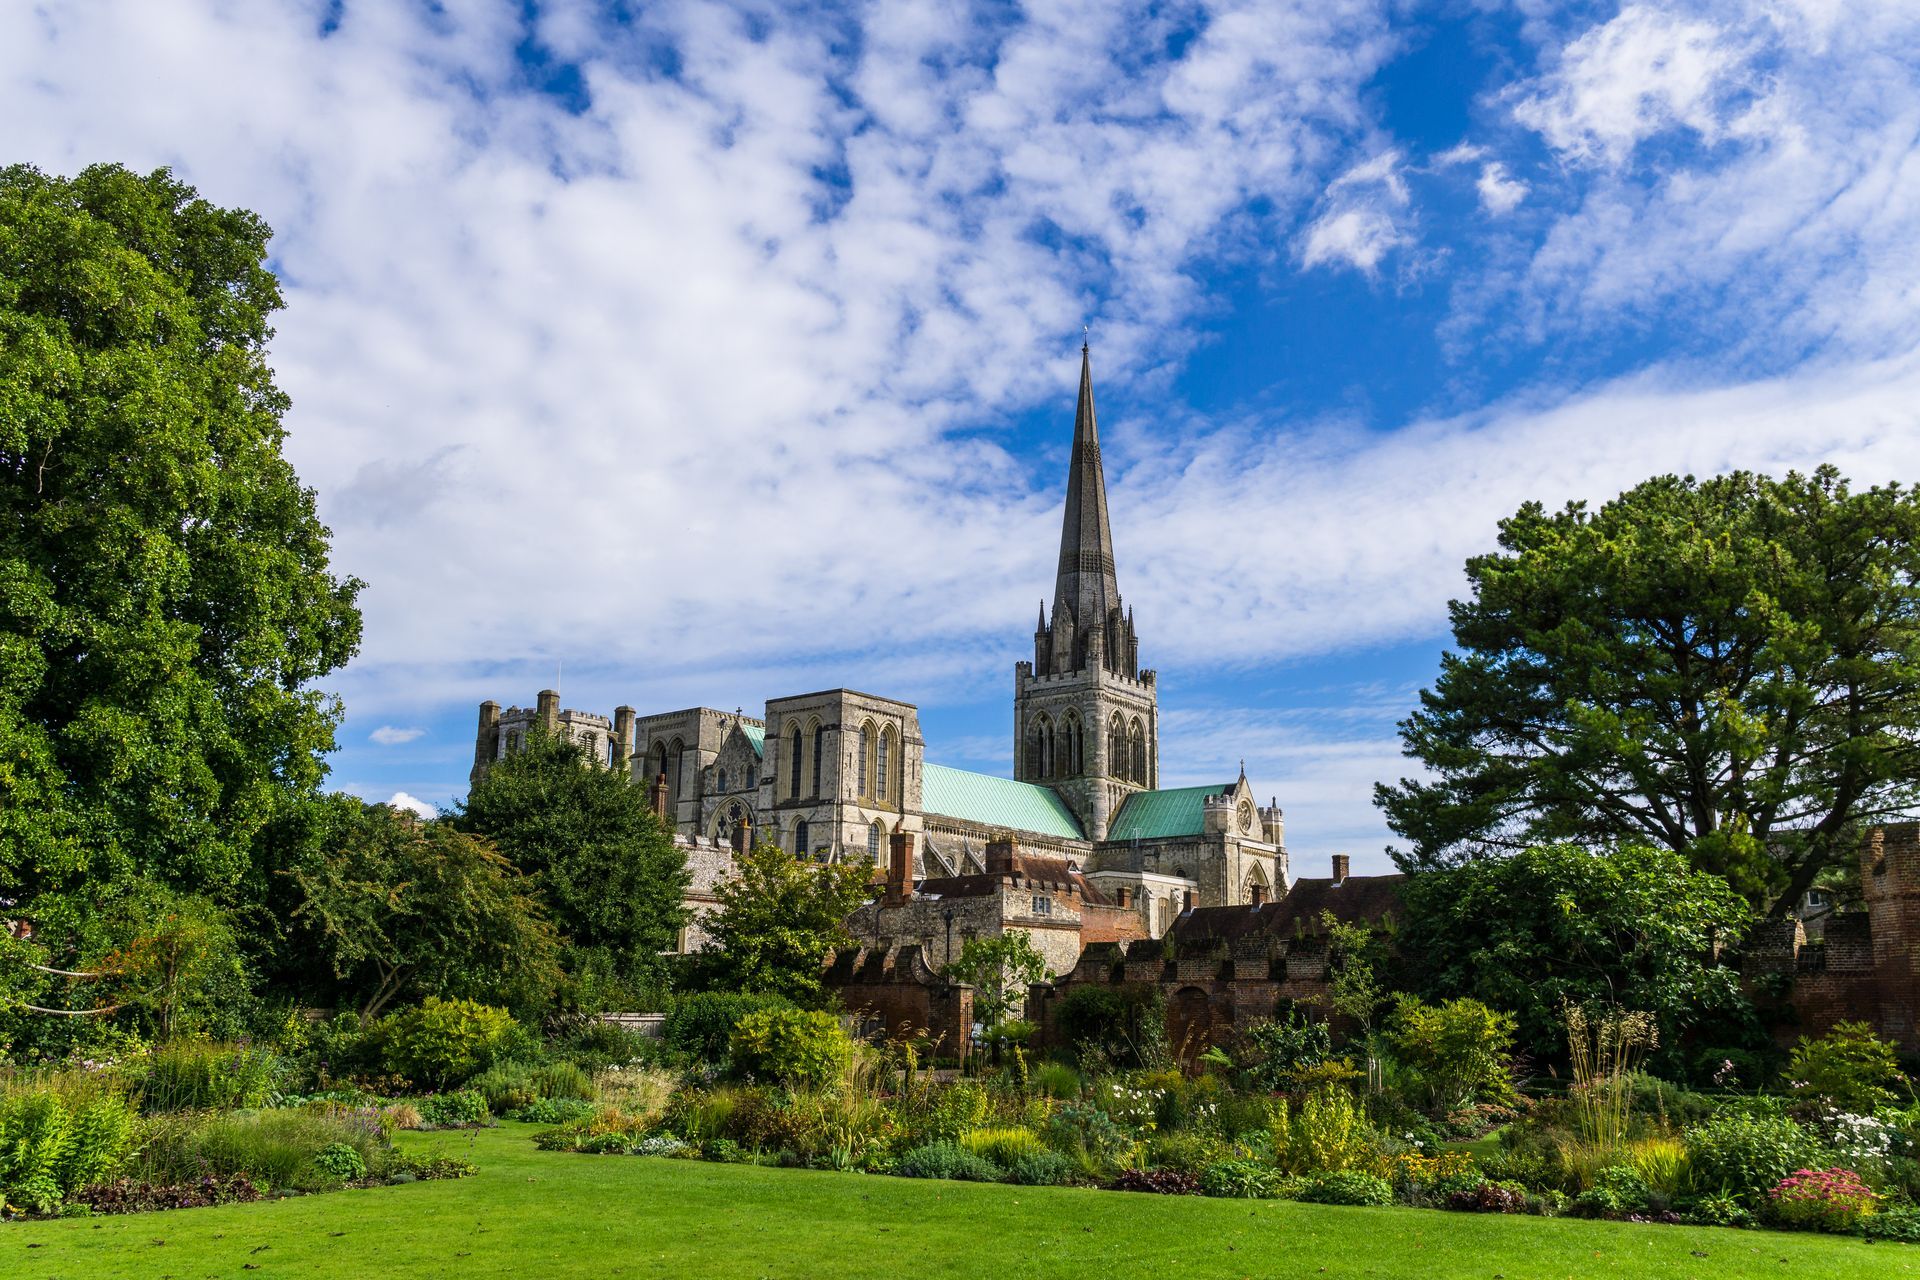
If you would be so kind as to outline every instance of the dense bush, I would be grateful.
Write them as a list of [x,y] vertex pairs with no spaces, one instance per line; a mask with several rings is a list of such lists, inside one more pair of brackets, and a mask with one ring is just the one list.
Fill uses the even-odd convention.
[[1306,1179],[1296,1198],[1311,1203],[1335,1205],[1361,1205],[1374,1206],[1387,1205],[1393,1202],[1392,1188],[1385,1180],[1375,1175],[1355,1170],[1341,1170],[1314,1175]]
[[560,1050],[566,1058],[589,1072],[661,1060],[664,1042],[633,1029],[597,1018],[583,1020],[564,1038]]
[[142,1109],[152,1112],[257,1108],[266,1104],[282,1083],[285,1068],[278,1055],[260,1046],[179,1038],[152,1049],[132,1067],[138,1081]]
[[1460,998],[1433,1005],[1402,993],[1380,1039],[1402,1071],[1411,1097],[1430,1114],[1444,1115],[1476,1103],[1512,1104],[1516,1096],[1509,1069],[1517,1020],[1472,998]]
[[1459,1212],[1505,1213],[1520,1213],[1528,1210],[1528,1194],[1523,1186],[1510,1182],[1482,1181],[1476,1186],[1450,1192],[1446,1201],[1447,1209]]
[[519,1037],[519,1028],[507,1010],[467,1000],[443,1000],[433,996],[420,1005],[388,1015],[377,1023],[373,1033],[388,1069],[416,1083],[440,1089],[461,1084],[495,1062]]
[[523,1122],[553,1125],[574,1123],[593,1115],[596,1109],[595,1104],[590,1101],[574,1098],[547,1098],[537,1100],[512,1112],[508,1118]]
[[1165,997],[1158,985],[1134,984],[1119,986],[1075,984],[1056,1002],[1054,1028],[1081,1062],[1124,1067],[1152,1067],[1165,1060]]
[[[128,1171],[141,1181],[158,1186],[190,1185],[207,1176],[224,1179],[239,1175],[265,1189],[310,1191],[333,1189],[352,1179],[385,1173],[392,1165],[393,1155],[373,1111],[321,1106],[298,1109],[159,1117],[146,1123],[143,1146]],[[340,1150],[349,1147],[360,1161],[354,1166]]]
[[70,1075],[8,1082],[0,1099],[0,1193],[8,1204],[37,1212],[50,1211],[82,1187],[111,1178],[134,1146],[135,1116],[129,1099],[96,1080]]
[[1155,1169],[1129,1169],[1121,1172],[1109,1185],[1110,1190],[1141,1192],[1156,1194],[1195,1194],[1200,1188],[1200,1178],[1193,1174],[1175,1170]]
[[777,1080],[787,1084],[821,1086],[839,1076],[851,1061],[853,1045],[832,1014],[791,1008],[765,1008],[746,1014],[735,1024],[730,1043],[730,1057],[735,1072]]
[[769,1009],[790,1009],[795,1007],[790,1000],[776,995],[712,992],[704,992],[679,997],[663,1023],[663,1038],[668,1045],[701,1061],[719,1063],[727,1060],[735,1026],[749,1014]]
[[1770,1213],[1774,1220],[1791,1227],[1842,1232],[1854,1230],[1875,1209],[1877,1197],[1858,1175],[1846,1169],[1832,1168],[1823,1170],[1801,1169],[1783,1180],[1769,1192]]
[[1845,1022],[1835,1025],[1824,1037],[1800,1039],[1793,1050],[1784,1074],[1795,1092],[1804,1096],[1818,1098],[1848,1112],[1867,1113],[1894,1100],[1894,1087],[1901,1079],[1894,1045],[1875,1036],[1869,1023]]
[[1576,1197],[1573,1203],[1574,1211],[1583,1216],[1602,1218],[1621,1218],[1646,1212],[1650,1206],[1651,1191],[1642,1175],[1630,1165],[1612,1165],[1601,1170],[1591,1186]]
[[1271,1198],[1276,1195],[1281,1175],[1272,1166],[1248,1159],[1230,1159],[1218,1161],[1208,1166],[1200,1177],[1200,1189],[1208,1196],[1228,1198]]
[[1066,1156],[1052,1150],[1041,1149],[1018,1157],[1009,1165],[1007,1180],[1018,1185],[1041,1186],[1063,1185],[1073,1181],[1076,1166]]
[[1331,1030],[1327,1022],[1294,1009],[1288,1011],[1284,1017],[1253,1022],[1242,1035],[1241,1055],[1246,1062],[1249,1078],[1259,1088],[1275,1091],[1293,1087],[1300,1071],[1318,1066],[1332,1056]]
[[1044,1096],[1062,1101],[1078,1097],[1082,1090],[1082,1079],[1079,1072],[1069,1065],[1058,1063],[1044,1063],[1033,1072],[1032,1079],[1033,1087]]
[[1788,1175],[1817,1161],[1818,1143],[1798,1124],[1783,1116],[1746,1115],[1729,1112],[1687,1132],[1685,1142],[1693,1186],[1697,1191],[1730,1195],[1750,1210],[1763,1207],[1769,1192]]
[[908,1177],[985,1182],[1000,1180],[1000,1170],[990,1161],[965,1149],[953,1142],[939,1141],[922,1145],[902,1154],[894,1166],[898,1175]]
[[157,1185],[130,1178],[124,1178],[88,1187],[75,1194],[76,1201],[84,1203],[96,1214],[115,1214],[203,1207],[221,1204],[254,1202],[261,1198],[261,1189],[244,1175],[213,1176],[206,1175],[188,1184]]
[[428,1095],[416,1100],[423,1127],[430,1128],[472,1128],[486,1125],[491,1117],[485,1097],[477,1091],[463,1090]]

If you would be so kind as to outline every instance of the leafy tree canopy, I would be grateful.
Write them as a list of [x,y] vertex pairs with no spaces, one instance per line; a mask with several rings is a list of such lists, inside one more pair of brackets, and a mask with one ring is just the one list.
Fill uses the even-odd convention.
[[1787,911],[1827,868],[1851,857],[1860,824],[1906,812],[1920,796],[1920,498],[1898,484],[1854,492],[1831,467],[1778,480],[1741,471],[1702,482],[1670,476],[1652,479],[1593,512],[1579,502],[1554,515],[1531,503],[1500,525],[1501,550],[1467,562],[1472,597],[1450,606],[1458,652],[1444,656],[1439,679],[1401,729],[1406,751],[1433,775],[1377,787],[1375,799],[1409,847],[1394,854],[1405,869],[1441,866],[1552,841],[1649,843],[1680,852],[1698,867],[1724,874],[1749,900]]
[[772,844],[763,844],[738,857],[735,873],[716,890],[717,911],[704,922],[712,940],[702,957],[722,989],[782,995],[804,1004],[822,1001],[821,973],[831,954],[854,941],[844,921],[867,898],[874,865],[868,861],[818,863],[801,859]]
[[359,642],[358,582],[328,571],[328,531],[282,452],[286,400],[267,365],[268,319],[282,298],[265,260],[270,229],[253,213],[216,208],[163,169],[142,177],[117,166],[93,166],[69,181],[22,166],[0,170],[0,874],[24,896],[140,874],[174,887],[216,893],[244,874],[254,836],[281,811],[316,794],[339,715],[336,702],[309,686],[348,660]]
[[529,734],[520,750],[496,763],[473,789],[454,820],[461,829],[486,837],[533,879],[572,949],[574,967],[600,953],[624,976],[637,976],[654,965],[660,953],[672,949],[685,920],[684,897],[690,879],[684,856],[648,805],[645,789],[623,772],[596,763],[583,746],[564,736],[537,731]]
[[555,933],[529,882],[485,839],[463,832],[444,820],[423,822],[380,804],[364,804],[343,795],[336,798],[333,836],[288,871],[299,900],[292,917],[341,984],[341,994],[358,1003],[363,1016],[373,1017],[401,996],[497,1000],[530,1012],[545,1006],[560,981]]
[[1734,971],[1714,961],[1714,944],[1733,940],[1749,919],[1748,907],[1720,876],[1694,870],[1674,852],[1637,845],[1601,853],[1572,846],[1548,846],[1408,877],[1402,954],[1421,958],[1409,976],[1430,998],[1470,997],[1516,1015],[1521,1041],[1542,1056],[1558,1057],[1564,1044],[1560,1009],[1563,1003],[1615,1005],[1649,1012],[1658,1019],[1664,1046],[1677,1046],[1688,1028],[1740,1026],[1751,1016]]
[[974,1003],[975,1013],[991,1027],[1023,1009],[1029,986],[1047,976],[1046,962],[1027,933],[1016,930],[993,936],[968,938],[957,956],[946,966],[945,976],[975,988]]

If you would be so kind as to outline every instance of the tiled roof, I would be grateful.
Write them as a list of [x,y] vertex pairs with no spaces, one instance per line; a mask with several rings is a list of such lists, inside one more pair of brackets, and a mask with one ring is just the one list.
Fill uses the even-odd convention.
[[1222,795],[1233,791],[1235,783],[1222,784],[1132,793],[1127,797],[1109,829],[1107,840],[1114,841],[1195,835],[1203,832],[1203,799],[1210,795]]
[[1053,790],[1039,785],[927,763],[922,768],[922,811],[988,826],[1066,838],[1084,838],[1074,814]]
[[739,727],[748,740],[754,752],[757,757],[764,757],[764,746],[765,730],[764,725],[750,724],[743,722],[739,722]]
[[1246,905],[1198,908],[1181,914],[1172,927],[1170,935],[1185,943],[1234,939],[1248,933],[1261,932],[1277,939],[1289,939],[1298,934],[1319,935],[1326,931],[1321,916],[1330,912],[1340,923],[1379,927],[1383,921],[1402,912],[1404,874],[1353,876],[1338,882],[1328,878],[1298,878],[1283,897],[1257,908]]

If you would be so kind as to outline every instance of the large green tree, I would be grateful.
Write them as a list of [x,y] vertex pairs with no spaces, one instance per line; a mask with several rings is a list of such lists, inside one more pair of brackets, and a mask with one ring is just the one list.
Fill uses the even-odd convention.
[[577,977],[601,977],[628,984],[650,978],[661,953],[673,949],[686,918],[684,899],[690,878],[685,857],[649,806],[645,789],[624,772],[597,763],[583,746],[562,735],[537,731],[528,735],[519,751],[494,764],[473,789],[453,820],[461,829],[489,838],[519,869],[531,876],[566,940],[568,968]]
[[243,878],[255,836],[281,813],[317,794],[340,709],[311,685],[349,659],[359,639],[358,582],[329,572],[328,532],[282,451],[287,403],[267,364],[268,320],[282,300],[266,261],[269,227],[251,212],[214,207],[163,169],[145,176],[101,165],[65,180],[21,166],[0,170],[0,874],[21,896],[139,877],[215,895]]
[[291,912],[296,941],[340,983],[336,995],[357,1005],[363,1016],[373,1017],[398,999],[434,996],[504,1002],[523,1012],[538,1012],[548,1003],[560,981],[555,932],[530,883],[486,839],[458,830],[445,820],[421,821],[386,806],[332,797],[333,818],[327,838],[287,871],[297,901]]
[[1444,656],[1439,678],[1401,729],[1406,750],[1430,775],[1376,788],[1391,827],[1410,843],[1394,855],[1408,869],[1446,865],[1556,840],[1653,843],[1684,854],[1695,866],[1721,873],[1754,902],[1787,911],[1822,873],[1851,858],[1861,824],[1908,812],[1920,795],[1920,496],[1898,484],[1855,492],[1831,467],[1778,479],[1741,472],[1704,481],[1670,476],[1650,480],[1593,512],[1578,502],[1553,515],[1531,503],[1500,525],[1500,550],[1468,561],[1471,596],[1450,606],[1457,650]]
[[713,982],[724,989],[782,995],[804,1004],[823,1000],[822,973],[834,951],[855,942],[845,923],[848,916],[871,895],[872,862],[819,863],[800,858],[772,844],[762,844],[737,858],[735,873],[717,888],[718,909],[703,922],[712,940],[702,958]]
[[1408,877],[1398,951],[1410,959],[1406,980],[1434,999],[1470,997],[1517,1016],[1523,1043],[1542,1056],[1558,1057],[1566,1044],[1560,1009],[1566,1003],[1621,1005],[1657,1017],[1671,1049],[1687,1031],[1723,1035],[1745,1030],[1750,1013],[1735,972],[1717,961],[1716,946],[1736,938],[1749,918],[1748,906],[1718,875],[1693,869],[1673,851],[1631,845],[1603,853],[1563,844],[1530,849],[1506,858],[1480,860]]

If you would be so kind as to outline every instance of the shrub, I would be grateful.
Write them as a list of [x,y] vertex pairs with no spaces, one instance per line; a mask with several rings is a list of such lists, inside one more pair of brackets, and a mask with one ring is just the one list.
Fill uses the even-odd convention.
[[768,1077],[789,1084],[823,1086],[841,1074],[852,1060],[852,1044],[832,1014],[788,1008],[765,1008],[744,1015],[735,1026],[729,1048],[734,1069],[743,1074]]
[[1629,1165],[1613,1165],[1600,1171],[1592,1186],[1575,1198],[1572,1209],[1581,1216],[1603,1218],[1622,1218],[1646,1212],[1649,1206],[1650,1190],[1638,1171]]
[[479,1094],[485,1101],[488,1110],[493,1114],[502,1115],[517,1111],[532,1104],[542,1096],[531,1079],[529,1068],[519,1063],[504,1063],[492,1066],[469,1079],[466,1083],[467,1090]]
[[411,1102],[402,1101],[389,1104],[381,1109],[382,1124],[389,1130],[417,1130],[423,1126],[423,1118],[417,1106]]
[[1080,1073],[1073,1067],[1059,1063],[1046,1063],[1035,1070],[1032,1076],[1033,1087],[1043,1096],[1063,1101],[1076,1098],[1081,1094],[1082,1083]]
[[957,1140],[961,1134],[982,1125],[991,1110],[991,1099],[976,1080],[962,1079],[943,1089],[936,1091],[913,1127],[922,1136],[931,1140]]
[[1845,1169],[1834,1168],[1822,1170],[1800,1169],[1781,1181],[1769,1194],[1771,1217],[1789,1227],[1832,1231],[1851,1231],[1873,1212],[1878,1197],[1854,1172]]
[[464,1090],[428,1095],[418,1100],[417,1104],[424,1128],[474,1128],[486,1125],[491,1117],[484,1096],[476,1091]]
[[264,1106],[279,1086],[285,1069],[278,1056],[259,1046],[181,1039],[152,1048],[136,1069],[142,1108],[150,1112],[245,1109]]
[[1204,1133],[1186,1132],[1156,1133],[1149,1143],[1149,1157],[1144,1162],[1154,1167],[1171,1168],[1201,1174],[1209,1166],[1231,1154],[1229,1144],[1218,1138]]
[[36,1212],[49,1212],[76,1190],[111,1177],[133,1148],[135,1119],[130,1101],[121,1093],[80,1076],[60,1076],[37,1082],[10,1082],[0,1100],[0,1193],[9,1204]]
[[1000,1170],[989,1161],[964,1149],[954,1142],[936,1141],[914,1148],[901,1155],[895,1165],[895,1173],[905,1177],[992,1182],[1000,1180]]
[[1342,1088],[1326,1088],[1311,1094],[1291,1117],[1284,1108],[1276,1113],[1274,1123],[1274,1145],[1277,1158],[1288,1172],[1308,1174],[1346,1170],[1371,1159],[1374,1153],[1374,1139],[1351,1095]]
[[566,1037],[562,1051],[568,1059],[589,1072],[659,1060],[663,1041],[616,1023],[594,1018],[583,1022]]
[[1118,1067],[1150,1067],[1167,1061],[1164,994],[1157,985],[1133,984],[1119,986],[1075,984],[1057,1001],[1054,1027],[1083,1064],[1095,1062]]
[[1795,1170],[1814,1163],[1819,1144],[1800,1125],[1785,1117],[1726,1113],[1686,1133],[1685,1142],[1692,1184],[1697,1191],[1729,1194],[1751,1210],[1763,1206],[1771,1190]]
[[552,1125],[572,1123],[589,1117],[595,1113],[595,1103],[575,1098],[544,1098],[531,1103],[510,1114],[509,1118],[523,1122]]
[[166,1210],[258,1201],[262,1194],[257,1185],[243,1175],[220,1177],[206,1175],[188,1184],[156,1185],[140,1180],[125,1178],[88,1187],[75,1193],[74,1200],[85,1204],[96,1214],[115,1214]]
[[410,1080],[439,1089],[461,1084],[489,1066],[517,1036],[518,1026],[506,1010],[468,1000],[444,1000],[431,996],[423,1004],[388,1015],[376,1024],[374,1035],[388,1069]]
[[1882,1212],[1876,1213],[1866,1219],[1864,1225],[1864,1235],[1870,1240],[1881,1240],[1920,1244],[1920,1207],[1910,1206],[1901,1206]]
[[1252,1060],[1247,1073],[1259,1088],[1271,1091],[1292,1087],[1300,1070],[1317,1066],[1332,1057],[1331,1031],[1327,1022],[1292,1009],[1285,1018],[1253,1022],[1244,1033],[1245,1053]]
[[1207,1167],[1200,1179],[1201,1191],[1208,1196],[1227,1198],[1271,1198],[1276,1195],[1280,1174],[1270,1166],[1246,1159],[1229,1159],[1215,1162]]
[[1052,1147],[1078,1162],[1083,1171],[1094,1177],[1103,1176],[1115,1166],[1130,1161],[1136,1145],[1133,1136],[1121,1127],[1103,1110],[1091,1104],[1069,1103],[1059,1108],[1047,1121],[1044,1136]]
[[1430,1006],[1414,995],[1400,994],[1382,1037],[1390,1054],[1403,1068],[1418,1102],[1433,1114],[1446,1114],[1477,1102],[1512,1103],[1516,1095],[1507,1069],[1517,1022],[1513,1015],[1496,1011],[1475,999],[1461,998]]
[[593,1081],[594,1099],[600,1106],[613,1108],[635,1115],[651,1118],[661,1115],[674,1091],[675,1079],[671,1074],[657,1067],[630,1067],[601,1072]]
[[1529,1210],[1529,1198],[1526,1189],[1518,1184],[1510,1182],[1483,1181],[1476,1186],[1449,1192],[1446,1201],[1447,1209],[1459,1212],[1505,1213],[1521,1213]]
[[734,1028],[748,1014],[769,1009],[792,1009],[792,1002],[781,996],[735,993],[706,992],[680,997],[663,1023],[663,1038],[667,1044],[702,1061],[720,1063],[727,1060]]
[[1846,1112],[1869,1112],[1894,1100],[1893,1086],[1901,1079],[1894,1045],[1875,1036],[1867,1022],[1845,1022],[1835,1025],[1824,1037],[1800,1039],[1793,1050],[1785,1074],[1796,1094],[1824,1099]]
[[1354,1170],[1341,1170],[1318,1174],[1308,1178],[1298,1192],[1297,1198],[1306,1202],[1333,1205],[1361,1205],[1376,1206],[1392,1204],[1393,1198],[1392,1189],[1386,1181],[1374,1175]]
[[959,1145],[965,1150],[987,1159],[1004,1168],[1010,1167],[1019,1158],[1039,1152],[1046,1149],[1037,1134],[1023,1126],[996,1126],[970,1130],[959,1137]]
[[395,1153],[392,1165],[392,1172],[419,1180],[446,1180],[472,1176],[478,1172],[478,1167],[471,1162],[440,1154]]
[[314,1154],[313,1161],[321,1173],[331,1178],[349,1182],[361,1180],[367,1176],[366,1162],[357,1147],[343,1142],[334,1142],[326,1145]]
[[586,1070],[574,1062],[560,1061],[535,1067],[527,1074],[538,1098],[545,1099],[565,1098],[587,1100],[595,1096],[594,1082]]
[[1060,1153],[1043,1148],[1017,1157],[1008,1166],[1008,1181],[1019,1185],[1036,1186],[1062,1185],[1071,1181],[1074,1173],[1074,1164]]
[[1193,1174],[1175,1170],[1159,1169],[1140,1170],[1130,1169],[1121,1172],[1109,1185],[1109,1190],[1139,1192],[1157,1194],[1196,1194],[1200,1189],[1200,1178]]
[[1688,1160],[1685,1142],[1672,1138],[1647,1138],[1629,1142],[1622,1152],[1626,1163],[1637,1172],[1651,1192],[1670,1199],[1688,1184]]
[[266,1189],[310,1191],[335,1188],[348,1179],[338,1171],[346,1158],[336,1151],[322,1162],[322,1153],[344,1145],[359,1155],[360,1177],[386,1170],[392,1155],[384,1140],[376,1112],[316,1107],[296,1109],[169,1117],[145,1124],[145,1144],[128,1171],[142,1180],[160,1186],[192,1184],[207,1176],[224,1179],[239,1175]]
[[1743,1227],[1752,1223],[1752,1215],[1733,1196],[1714,1194],[1702,1197],[1696,1201],[1688,1215],[1690,1221],[1699,1225],[1727,1227]]

